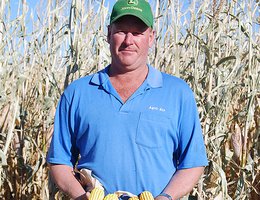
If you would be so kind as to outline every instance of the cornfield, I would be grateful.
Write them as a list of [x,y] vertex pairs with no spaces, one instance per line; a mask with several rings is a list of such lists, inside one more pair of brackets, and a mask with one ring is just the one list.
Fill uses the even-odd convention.
[[[212,199],[216,200],[225,199],[260,199],[260,72],[260,33],[259,0],[194,0],[188,3],[178,0],[158,1],[151,1],[155,17],[156,40],[149,56],[149,63],[163,71],[182,78],[192,87],[197,101],[209,160],[209,164],[198,184],[190,194],[201,199]],[[0,5],[0,199],[59,199],[63,198],[61,193],[54,189],[48,176],[48,168],[46,162],[46,155],[53,128],[53,122],[56,106],[60,96],[69,83],[78,78],[95,72],[103,68],[110,63],[110,55],[106,38],[109,15],[111,5],[103,0],[95,1],[67,0],[39,1],[34,13],[24,0],[19,1],[16,17],[11,16],[11,3],[7,0],[1,0]]]

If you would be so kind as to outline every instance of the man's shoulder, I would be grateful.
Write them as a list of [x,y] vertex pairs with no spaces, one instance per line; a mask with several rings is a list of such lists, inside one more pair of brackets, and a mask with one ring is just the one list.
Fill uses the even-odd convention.
[[[170,90],[179,91],[186,92],[184,91],[190,92],[191,90],[191,89],[187,82],[183,79],[172,74],[167,73],[160,70],[150,65],[149,66],[151,76],[150,77],[149,82],[153,83],[157,83],[157,85],[161,85],[163,90]],[[158,84],[159,83],[161,84]]]
[[70,98],[78,96],[86,95],[87,93],[92,91],[98,84],[97,84],[92,80],[94,79],[98,79],[99,74],[102,70],[95,73],[81,77],[77,79],[70,83],[64,91],[63,94],[69,98]]
[[106,71],[107,69],[105,68],[92,74],[87,75],[79,78],[75,80],[71,83],[70,84],[66,89],[71,90],[72,90],[84,87],[85,89],[89,87],[86,86],[95,85],[100,85],[100,79],[102,79],[104,75],[105,77]]
[[93,77],[94,74],[90,74],[92,75],[89,75],[82,77],[79,78],[70,83],[66,89],[64,90],[67,91],[76,90],[83,87],[86,87],[87,84],[88,86],[90,82],[92,77]]
[[174,75],[163,72],[161,72],[162,74],[164,85],[166,85],[170,87],[180,88],[181,89],[190,90],[190,87],[187,82],[183,79]]

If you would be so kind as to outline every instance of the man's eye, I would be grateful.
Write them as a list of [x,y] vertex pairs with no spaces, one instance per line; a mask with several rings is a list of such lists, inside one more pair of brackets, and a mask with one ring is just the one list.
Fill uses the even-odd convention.
[[121,35],[125,35],[129,33],[130,33],[134,36],[139,36],[144,34],[141,32],[131,32],[121,31],[117,31],[116,34]]
[[138,36],[143,34],[140,32],[134,32],[132,33],[134,36]]
[[127,34],[123,31],[117,31],[117,34],[123,35]]

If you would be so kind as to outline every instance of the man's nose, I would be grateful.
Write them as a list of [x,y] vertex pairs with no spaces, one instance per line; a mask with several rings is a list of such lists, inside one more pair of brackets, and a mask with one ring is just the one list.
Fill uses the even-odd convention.
[[134,44],[133,43],[133,34],[130,32],[129,32],[125,34],[125,41],[124,42],[128,45]]

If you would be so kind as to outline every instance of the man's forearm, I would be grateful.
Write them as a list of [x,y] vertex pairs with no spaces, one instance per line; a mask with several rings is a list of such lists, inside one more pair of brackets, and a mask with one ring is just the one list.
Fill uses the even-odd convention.
[[78,181],[75,177],[73,173],[73,168],[69,166],[63,165],[55,165],[51,164],[49,165],[50,171],[50,173],[54,181],[59,188],[61,190],[68,195],[73,199],[81,200],[86,199],[87,199],[86,193],[79,182]]
[[[179,199],[189,193],[197,183],[200,177],[203,173],[204,169],[204,167],[195,167],[197,168],[192,168],[179,170],[175,173],[166,187],[163,192],[168,194],[171,195],[173,200]],[[155,199],[157,200],[167,200],[167,198],[162,196],[160,196]]]

